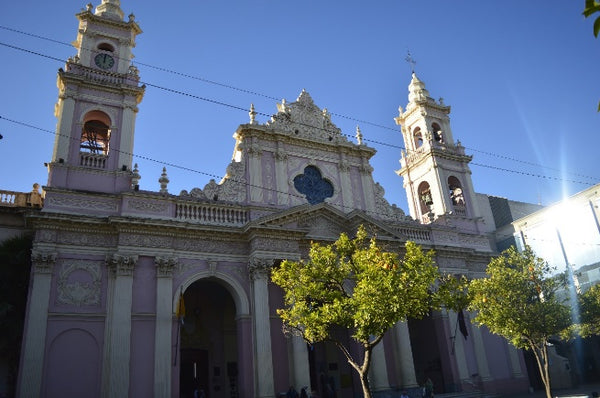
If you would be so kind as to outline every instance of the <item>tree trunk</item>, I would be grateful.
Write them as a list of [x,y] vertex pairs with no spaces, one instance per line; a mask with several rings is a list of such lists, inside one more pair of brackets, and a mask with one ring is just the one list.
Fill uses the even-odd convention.
[[546,398],[552,398],[549,372],[548,355],[547,350],[547,346],[544,341],[539,349],[533,343],[529,343],[535,357],[545,390],[546,394]]
[[370,389],[368,377],[368,371],[362,371],[358,373],[360,378],[362,388],[363,390],[363,394],[364,398],[371,398],[371,394]]
[[549,372],[549,368],[548,357],[547,346],[545,343],[542,348],[542,354],[544,362],[544,368],[545,376],[546,384],[545,382],[546,397],[548,398],[552,398],[551,387],[550,377]]

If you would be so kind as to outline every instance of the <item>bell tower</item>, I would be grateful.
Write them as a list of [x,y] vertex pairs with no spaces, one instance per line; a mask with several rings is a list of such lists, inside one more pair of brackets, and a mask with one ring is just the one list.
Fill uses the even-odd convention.
[[424,84],[413,72],[409,87],[408,104],[405,111],[399,108],[399,116],[394,119],[400,125],[406,150],[401,153],[401,169],[396,173],[403,177],[404,187],[407,193],[410,216],[423,223],[430,223],[442,215],[451,214],[466,219],[479,218],[479,212],[475,199],[470,170],[468,165],[473,157],[466,154],[459,141],[454,142],[449,120],[450,106],[445,105],[442,98],[436,102],[430,95]]
[[136,115],[146,87],[139,85],[138,69],[130,63],[136,36],[142,32],[131,13],[125,22],[119,0],[102,0],[93,13],[92,4],[76,15],[79,20],[78,34],[73,44],[77,51],[76,55],[68,59],[64,68],[59,69],[57,83],[59,94],[55,110],[57,125],[52,159],[48,166],[49,172],[48,187],[114,193],[128,190],[131,185],[133,144]]

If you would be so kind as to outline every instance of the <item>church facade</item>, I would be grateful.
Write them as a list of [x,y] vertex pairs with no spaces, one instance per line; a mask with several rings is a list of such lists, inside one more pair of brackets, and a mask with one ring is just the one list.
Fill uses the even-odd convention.
[[[75,54],[58,73],[57,129],[42,211],[29,216],[28,222],[35,233],[32,272],[18,384],[19,397],[192,397],[196,387],[204,390],[206,397],[274,397],[292,386],[313,390],[315,395],[349,397],[360,394],[360,383],[340,352],[325,343],[309,346],[301,339],[284,335],[276,311],[282,304],[282,292],[269,281],[269,270],[281,260],[306,258],[311,241],[332,242],[342,231],[352,235],[360,224],[391,248],[400,252],[408,239],[436,252],[436,263],[442,272],[481,277],[490,258],[497,253],[491,226],[486,225],[470,177],[470,157],[452,136],[448,106],[434,100],[414,73],[409,86],[408,106],[397,117],[406,147],[399,172],[408,196],[410,216],[385,201],[383,188],[373,180],[370,160],[376,150],[364,144],[359,130],[351,141],[333,123],[327,111],[318,107],[306,90],[292,103],[282,101],[268,123],[257,123],[253,109],[235,132],[234,153],[223,180],[174,195],[167,192],[168,179],[165,172],[158,192],[140,190],[138,169],[132,162],[136,115],[144,94],[137,69],[130,63],[136,35],[142,32],[132,15],[126,21],[118,0],[103,0],[101,4],[80,12]],[[376,348],[370,376],[372,389],[379,395],[399,395],[399,389],[415,389],[430,377],[437,392],[483,391],[492,392],[526,391],[529,384],[523,356],[505,341],[467,322],[461,334],[458,313],[440,310],[424,319],[398,323]]]

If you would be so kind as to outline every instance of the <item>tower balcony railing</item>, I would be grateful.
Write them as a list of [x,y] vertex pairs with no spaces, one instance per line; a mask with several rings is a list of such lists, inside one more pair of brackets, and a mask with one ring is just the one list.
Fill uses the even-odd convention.
[[461,216],[465,216],[467,215],[466,206],[461,204],[455,204],[453,205],[454,213],[457,215]]
[[201,203],[197,203],[186,201],[176,203],[176,218],[181,221],[185,221],[193,223],[202,224],[237,226],[241,226],[247,223],[249,219],[249,211],[241,207],[236,207],[224,205]]
[[105,71],[89,67],[84,66],[74,62],[67,62],[66,67],[67,72],[74,75],[80,76],[88,80],[103,84],[120,85],[137,85],[140,77],[133,73],[123,74]]
[[83,152],[80,152],[80,166],[99,169],[105,169],[108,156],[103,154],[99,154]]

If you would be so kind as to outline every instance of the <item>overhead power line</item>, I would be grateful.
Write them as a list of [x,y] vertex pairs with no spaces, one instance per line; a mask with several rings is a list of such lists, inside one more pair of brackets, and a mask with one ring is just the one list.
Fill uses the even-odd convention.
[[[209,103],[247,112],[247,108],[208,98],[189,93],[184,91],[158,85],[145,81],[141,84],[164,91],[204,101]],[[498,167],[475,162],[471,162],[472,165],[529,176],[546,179],[569,182],[586,185],[593,185],[593,183],[567,179],[560,177],[553,177],[540,174],[526,172]],[[521,160],[511,157],[480,150],[469,148],[464,148],[489,155],[508,160],[556,171],[563,171],[558,169],[545,166],[531,162]],[[64,59],[59,58],[6,43],[0,41],[0,45],[19,51],[49,59],[59,62],[65,63]],[[379,145],[407,151],[403,146],[365,138],[363,138],[363,141]],[[37,38],[66,45],[66,43],[36,35],[8,28],[0,25],[0,29],[5,29],[24,34]],[[243,89],[238,90],[268,98],[277,99],[273,97]],[[567,172],[569,174],[595,181],[598,181],[594,177]],[[184,76],[192,76],[158,67],[153,67],[155,68]],[[262,112],[255,113],[264,116],[269,117],[272,115]],[[341,133],[344,137],[352,139],[353,137],[348,134]],[[314,128],[322,128],[318,126],[313,126],[305,125]],[[197,78],[204,81],[211,82],[207,79]],[[234,87],[217,83],[226,87]],[[381,127],[389,129],[388,127],[380,126]],[[300,122],[299,125],[304,125]],[[376,125],[374,123],[369,124]]]
[[[135,61],[134,64],[143,66],[163,72],[195,80],[240,92],[273,100],[278,102],[280,98],[255,91],[215,81],[198,76],[185,73],[171,69],[146,63]],[[538,163],[524,160],[513,157],[492,152],[469,147],[465,147],[466,150],[502,159],[559,172],[565,171]],[[67,42],[9,27],[0,25],[0,29],[23,35],[73,48],[72,44]],[[391,131],[398,132],[398,129],[361,119],[354,118],[340,113],[330,112],[330,115]],[[242,108],[214,100],[189,94],[181,91],[166,88],[153,85],[154,87],[182,95],[237,109]],[[401,146],[372,140],[364,139],[366,141],[393,148],[405,149]],[[590,180],[597,181],[597,178],[578,173],[568,172],[567,173],[577,177],[585,178]],[[35,55],[43,56],[50,59],[64,61],[64,60],[42,54],[36,52],[23,49],[25,51]],[[85,51],[93,51],[93,49],[80,48]],[[19,47],[7,45],[15,50]],[[259,114],[269,116],[271,115],[256,112]]]

